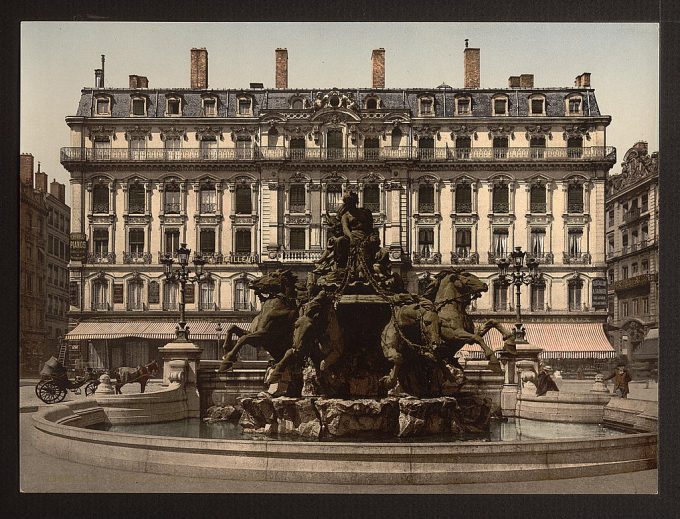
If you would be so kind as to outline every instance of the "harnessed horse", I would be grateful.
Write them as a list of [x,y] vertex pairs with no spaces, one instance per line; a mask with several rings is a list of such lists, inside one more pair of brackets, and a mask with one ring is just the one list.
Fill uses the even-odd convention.
[[159,366],[155,360],[141,367],[134,368],[130,367],[120,367],[112,371],[111,373],[117,381],[115,385],[115,394],[122,394],[121,387],[129,383],[137,382],[140,383],[141,389],[141,393],[144,393],[146,384],[153,374],[159,371]]

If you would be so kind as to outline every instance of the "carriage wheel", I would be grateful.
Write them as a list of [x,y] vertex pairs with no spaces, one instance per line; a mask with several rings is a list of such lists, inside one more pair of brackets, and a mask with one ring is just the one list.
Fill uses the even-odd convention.
[[36,394],[45,403],[49,404],[61,402],[65,397],[67,393],[66,389],[63,388],[51,381],[46,381],[38,384],[36,387]]
[[97,381],[91,381],[86,385],[84,390],[85,394],[85,396],[89,396],[95,393],[95,391],[100,383]]

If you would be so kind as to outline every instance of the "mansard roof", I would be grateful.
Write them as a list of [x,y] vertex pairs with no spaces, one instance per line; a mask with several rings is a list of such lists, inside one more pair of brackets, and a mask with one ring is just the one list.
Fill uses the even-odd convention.
[[566,96],[580,93],[583,97],[583,112],[586,117],[601,117],[593,89],[574,87],[569,88],[463,89],[414,88],[402,89],[373,89],[369,88],[347,89],[246,89],[215,89],[203,90],[174,88],[160,89],[138,89],[118,88],[96,89],[86,88],[82,90],[76,116],[87,117],[92,115],[93,98],[102,95],[112,98],[111,117],[130,117],[130,100],[133,95],[142,93],[147,96],[147,117],[165,117],[166,94],[181,95],[183,100],[182,117],[202,117],[202,99],[211,95],[218,99],[217,117],[236,117],[239,96],[252,98],[252,115],[257,118],[265,111],[289,110],[292,97],[305,98],[310,107],[300,111],[312,111],[318,91],[324,94],[334,90],[353,99],[359,109],[363,109],[366,98],[376,96],[382,101],[381,110],[409,110],[411,115],[417,117],[419,112],[418,99],[427,95],[435,98],[434,117],[453,117],[455,113],[455,98],[468,95],[472,101],[472,117],[483,117],[492,116],[493,98],[500,94],[507,96],[509,117],[529,117],[529,99],[536,94],[543,95],[546,100],[545,110],[547,117],[561,117],[566,115]]

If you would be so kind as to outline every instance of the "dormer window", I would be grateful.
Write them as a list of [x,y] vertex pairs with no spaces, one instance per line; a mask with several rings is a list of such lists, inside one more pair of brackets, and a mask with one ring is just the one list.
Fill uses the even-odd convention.
[[433,98],[429,97],[425,97],[420,99],[420,116],[434,116],[434,102]]
[[467,97],[456,98],[456,115],[471,115],[471,98]]
[[180,98],[170,97],[168,99],[167,97],[166,114],[168,116],[177,116],[181,115],[181,102]]
[[111,115],[111,101],[109,97],[98,97],[96,100],[96,115],[104,115],[106,116]]
[[567,105],[568,115],[582,115],[583,111],[582,110],[582,98],[579,96],[572,96],[567,99]]
[[508,101],[506,97],[496,97],[493,101],[493,114],[497,116],[504,115],[508,115]]
[[238,112],[237,112],[239,116],[248,116],[252,115],[252,100],[247,97],[242,97],[238,99]]
[[147,112],[146,107],[146,98],[133,98],[131,104],[131,114],[134,116],[146,116]]
[[208,117],[212,117],[217,115],[217,98],[205,98],[203,101],[203,110],[204,116]]
[[540,96],[530,98],[530,115],[545,115],[545,97]]

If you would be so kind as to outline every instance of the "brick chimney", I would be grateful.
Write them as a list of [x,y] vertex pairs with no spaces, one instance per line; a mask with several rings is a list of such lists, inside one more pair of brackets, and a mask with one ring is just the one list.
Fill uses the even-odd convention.
[[191,49],[191,88],[203,90],[208,89],[208,52],[205,47],[198,49]]
[[20,180],[22,184],[28,184],[33,186],[33,180],[34,158],[32,154],[25,153],[20,155]]
[[575,86],[578,87],[589,88],[590,86],[590,73],[585,72],[575,78]]
[[60,202],[65,203],[65,185],[60,183],[54,180],[50,184],[50,193],[53,197],[57,198]]
[[465,40],[464,59],[464,88],[480,88],[480,48],[468,48],[468,39]]
[[533,88],[534,86],[534,75],[532,74],[521,74],[519,78],[519,83],[520,88]]
[[520,86],[520,76],[510,76],[508,80],[508,87],[511,88],[519,88]]
[[47,183],[48,177],[46,173],[40,171],[40,163],[38,163],[38,170],[35,174],[35,188],[43,192],[43,193],[47,193]]
[[129,75],[129,88],[134,89],[144,88],[148,88],[148,81],[147,77],[135,75]]
[[275,88],[288,88],[288,56],[287,49],[283,48],[277,48],[275,51]]
[[371,58],[372,62],[372,86],[374,89],[385,88],[385,48],[373,49]]

